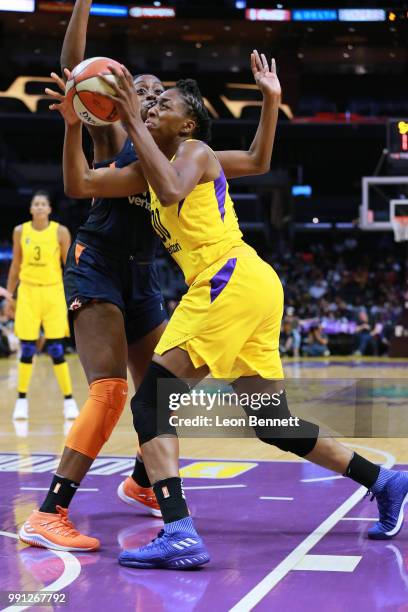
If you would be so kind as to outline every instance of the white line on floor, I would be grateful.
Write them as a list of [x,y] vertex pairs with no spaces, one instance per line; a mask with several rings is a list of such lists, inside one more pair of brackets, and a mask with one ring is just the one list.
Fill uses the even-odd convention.
[[301,479],[300,483],[301,482],[305,483],[314,482],[318,482],[334,480],[338,479],[342,479],[344,477],[341,475],[334,475],[336,476],[321,477],[311,478]]
[[323,572],[321,571],[340,572],[353,572],[361,560],[363,556],[337,555],[331,555],[325,554],[323,555],[305,555],[293,569],[299,571],[316,571]]
[[247,486],[243,484],[236,484],[234,485],[214,485],[188,486],[184,486],[183,489],[186,490],[192,490],[217,489],[223,489],[240,488],[244,488]]
[[343,517],[343,518],[339,520],[344,521],[374,521],[374,522],[378,521],[378,518],[364,517]]
[[258,498],[262,500],[282,500],[293,501],[294,498],[292,497],[285,497],[267,496],[262,496]]
[[[50,487],[20,487],[20,490],[33,491],[48,491]],[[96,492],[100,490],[97,488],[78,488],[76,492]]]
[[[301,560],[323,537],[327,535],[332,528],[365,496],[367,490],[364,486],[360,487],[347,499],[326,519],[311,533],[280,563],[268,574],[250,591],[236,604],[231,608],[229,612],[247,612],[255,607]],[[384,467],[390,468],[395,464],[396,460],[394,456],[387,452],[360,445],[346,444],[353,448],[357,448],[381,454],[385,458]]]

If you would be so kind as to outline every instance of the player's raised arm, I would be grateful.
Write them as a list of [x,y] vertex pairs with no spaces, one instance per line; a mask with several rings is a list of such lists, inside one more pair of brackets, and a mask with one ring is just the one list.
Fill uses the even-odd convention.
[[248,151],[215,151],[227,178],[234,178],[265,173],[269,171],[277,123],[279,106],[281,99],[281,87],[277,76],[275,60],[271,60],[270,67],[264,54],[259,55],[258,51],[254,50],[251,54],[251,68],[255,81],[263,95],[263,101],[260,120],[255,137]]
[[[70,71],[84,59],[85,55],[87,31],[89,16],[92,4],[92,0],[76,0],[74,8],[68,25],[63,44],[60,59],[62,74],[64,75],[65,68]],[[119,153],[123,146],[127,136],[125,131],[119,123],[115,123],[107,126],[86,126],[91,136],[94,146],[94,162],[103,162],[114,157]]]
[[66,68],[70,71],[85,58],[86,39],[89,16],[92,4],[92,0],[76,0],[75,4],[67,29],[64,39],[60,58],[61,70],[63,74]]

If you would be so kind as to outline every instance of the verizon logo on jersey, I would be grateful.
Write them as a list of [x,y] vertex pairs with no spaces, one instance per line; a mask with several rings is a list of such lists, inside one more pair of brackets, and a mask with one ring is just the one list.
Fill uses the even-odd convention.
[[149,200],[146,193],[142,194],[141,194],[130,196],[128,196],[128,200],[130,204],[140,206],[144,208],[149,211],[150,211],[151,208]]

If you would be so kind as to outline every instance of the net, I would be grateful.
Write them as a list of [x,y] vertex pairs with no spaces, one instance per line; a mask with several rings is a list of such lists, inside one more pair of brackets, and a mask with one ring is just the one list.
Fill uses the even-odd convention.
[[394,237],[396,242],[408,241],[408,215],[406,216],[402,216],[396,217],[394,216],[391,220],[394,233]]

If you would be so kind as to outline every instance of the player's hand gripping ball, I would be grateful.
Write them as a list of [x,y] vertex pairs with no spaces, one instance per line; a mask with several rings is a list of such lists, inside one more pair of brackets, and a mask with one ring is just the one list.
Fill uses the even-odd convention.
[[[103,57],[95,57],[84,61],[74,68],[70,75],[70,79],[67,81],[65,90],[67,102],[72,104],[74,111],[81,121],[94,126],[102,126],[112,124],[120,119],[113,100],[106,95],[111,96],[115,94],[115,90],[109,85],[116,83],[116,77],[107,66],[114,66],[118,71],[122,72],[122,68],[120,64],[114,60]],[[101,78],[101,73],[105,78]]]

